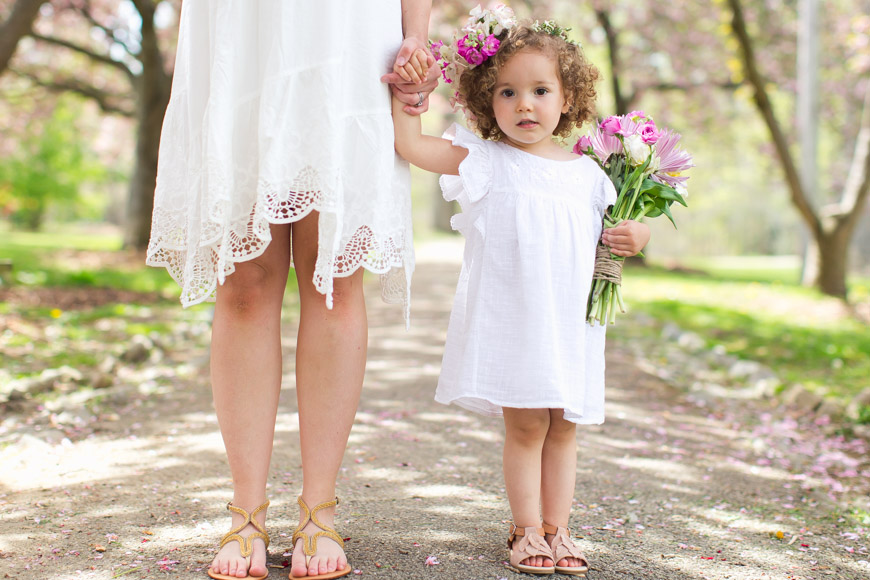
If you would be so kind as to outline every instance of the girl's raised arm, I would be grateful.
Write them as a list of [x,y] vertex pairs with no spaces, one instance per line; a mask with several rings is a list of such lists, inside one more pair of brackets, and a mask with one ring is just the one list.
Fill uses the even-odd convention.
[[399,155],[414,165],[430,172],[453,175],[458,175],[460,163],[464,160],[468,153],[467,149],[453,145],[451,141],[446,139],[422,134],[421,120],[419,116],[411,116],[404,112],[402,103],[393,97],[392,105],[395,137],[395,148]]

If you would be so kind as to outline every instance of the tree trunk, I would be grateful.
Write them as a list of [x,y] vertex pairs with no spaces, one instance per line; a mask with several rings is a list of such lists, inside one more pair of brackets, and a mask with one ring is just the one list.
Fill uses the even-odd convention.
[[142,47],[141,52],[142,72],[136,82],[137,98],[137,132],[135,156],[135,166],[129,189],[126,220],[124,247],[139,250],[145,250],[149,242],[157,171],[158,153],[163,120],[169,100],[171,87],[171,75],[165,71],[153,23],[153,8],[140,2],[137,6],[142,17]]
[[0,25],[0,73],[4,72],[15,51],[19,40],[31,32],[33,23],[38,16],[40,8],[44,0],[17,0],[5,22]]
[[793,159],[784,133],[776,118],[771,101],[767,93],[765,80],[758,69],[752,41],[748,33],[741,0],[727,0],[732,12],[731,24],[733,34],[739,45],[747,81],[754,90],[754,100],[757,108],[767,126],[780,161],[791,196],[792,203],[796,207],[811,233],[818,250],[816,286],[822,293],[846,299],[846,285],[848,254],[851,237],[870,192],[870,86],[866,92],[864,109],[854,155],[842,200],[818,212],[812,205],[801,181],[797,166]]
[[822,233],[816,240],[818,260],[816,264],[817,274],[815,285],[823,293],[832,296],[846,298],[847,294],[846,280],[848,271],[847,267],[851,233],[850,229],[840,226],[832,231]]

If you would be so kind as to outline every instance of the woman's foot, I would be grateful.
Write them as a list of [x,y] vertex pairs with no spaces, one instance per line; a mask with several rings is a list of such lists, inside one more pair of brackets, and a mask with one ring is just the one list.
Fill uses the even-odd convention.
[[294,546],[292,556],[291,579],[319,576],[327,578],[337,578],[351,573],[343,547],[343,540],[333,528],[335,509],[338,504],[338,498],[316,505],[312,510],[300,495],[298,501],[300,508],[300,525],[294,533],[293,538]]
[[[339,544],[330,538],[321,536],[317,538],[316,551],[306,565],[306,556],[303,549],[305,540],[299,537],[293,548],[291,573],[294,578],[301,578],[307,576],[315,576],[345,569],[347,565],[347,557]],[[310,521],[301,529],[311,537],[322,529]],[[321,521],[331,527],[333,523],[332,516],[320,515]]]
[[[242,545],[237,541],[231,541],[227,543],[219,550],[209,569],[217,573],[237,578],[256,577],[261,577],[267,574],[267,555],[265,542],[259,538],[255,538],[252,543],[253,551],[250,557],[250,566],[249,560],[241,555]],[[253,524],[249,524],[237,533],[244,538],[257,531]],[[234,513],[233,518],[233,527],[242,523],[244,519]]]
[[269,540],[264,524],[269,501],[268,500],[250,513],[230,503],[226,507],[232,514],[232,529],[222,538],[220,548],[211,565],[208,572],[212,578],[265,578],[268,574],[266,563]]

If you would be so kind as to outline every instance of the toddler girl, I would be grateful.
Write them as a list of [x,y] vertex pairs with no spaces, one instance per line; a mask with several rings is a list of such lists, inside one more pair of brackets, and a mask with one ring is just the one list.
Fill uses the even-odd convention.
[[[395,149],[407,160],[423,169],[444,174],[440,182],[446,200],[458,200],[463,210],[451,222],[467,239],[435,400],[489,415],[503,416],[505,427],[503,462],[505,485],[513,517],[508,539],[511,565],[524,573],[585,575],[588,564],[567,529],[576,476],[576,424],[601,424],[604,419],[604,327],[586,324],[586,305],[604,212],[616,199],[615,188],[594,161],[565,150],[554,141],[592,117],[598,71],[586,61],[579,47],[567,40],[564,30],[549,22],[518,26],[503,10],[494,13],[476,10],[455,55],[447,56],[442,46],[442,65],[477,135],[456,125],[452,140],[422,135],[419,118],[406,115],[394,100]],[[649,229],[641,223],[628,221],[604,232],[603,240],[615,255],[628,256],[638,253],[649,239]]]

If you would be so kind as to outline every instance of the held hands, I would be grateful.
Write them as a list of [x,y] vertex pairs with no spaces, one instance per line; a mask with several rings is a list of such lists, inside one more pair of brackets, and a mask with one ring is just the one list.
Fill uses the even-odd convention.
[[394,97],[404,104],[403,110],[407,113],[413,115],[418,115],[428,110],[428,95],[434,90],[438,83],[438,68],[431,66],[436,62],[421,40],[410,37],[404,40],[396,58],[393,71],[381,77],[381,81],[389,84]]
[[650,231],[647,225],[643,223],[631,220],[626,220],[612,228],[604,229],[602,235],[602,241],[606,247],[608,246],[612,254],[625,257],[633,256],[639,253],[648,242],[650,238]]
[[404,65],[399,66],[399,57],[392,70],[407,82],[412,82],[415,84],[421,84],[427,78],[430,65],[434,63],[434,58],[422,49],[417,48],[412,54]]

